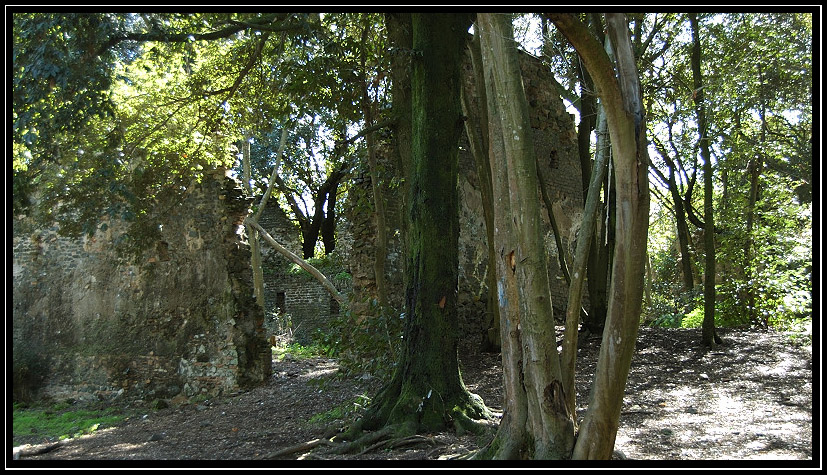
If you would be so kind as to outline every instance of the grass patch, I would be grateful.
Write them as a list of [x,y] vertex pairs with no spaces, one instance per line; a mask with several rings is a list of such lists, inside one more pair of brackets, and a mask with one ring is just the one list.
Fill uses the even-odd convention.
[[88,409],[78,409],[72,410],[67,403],[59,403],[46,408],[25,408],[16,404],[13,409],[13,434],[15,441],[28,441],[34,438],[38,440],[59,440],[76,437],[94,432],[99,429],[117,424],[127,416],[118,413],[113,407],[100,410]]
[[294,359],[301,359],[318,357],[329,356],[330,352],[324,347],[316,345],[305,346],[297,343],[292,343],[288,345],[276,347],[277,346],[271,346],[273,355],[277,361],[281,361],[288,355]]
[[349,418],[365,408],[370,401],[370,399],[366,394],[362,394],[349,401],[322,413],[318,413],[312,416],[308,421],[310,424],[325,423],[337,420],[344,420]]

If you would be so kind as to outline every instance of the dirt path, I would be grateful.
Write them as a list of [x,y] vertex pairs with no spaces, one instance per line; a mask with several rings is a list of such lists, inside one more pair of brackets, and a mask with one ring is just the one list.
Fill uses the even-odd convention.
[[[642,328],[631,370],[615,448],[630,460],[765,460],[804,461],[813,459],[812,431],[812,347],[808,344],[793,344],[788,336],[770,332],[722,330],[726,344],[707,354],[697,349],[698,330]],[[450,459],[474,450],[487,442],[485,437],[449,433],[432,434],[409,445],[391,449],[382,448],[360,455],[332,455],[326,446],[266,461],[260,459],[277,451],[321,437],[327,427],[345,425],[345,419],[335,417],[344,410],[358,410],[359,396],[375,394],[378,383],[370,378],[336,378],[337,364],[333,359],[315,358],[274,362],[274,374],[267,385],[234,396],[159,410],[144,409],[119,425],[66,442],[50,452],[25,459],[55,464],[61,461],[188,460],[191,466],[211,466],[206,460],[275,465],[291,460],[331,459],[341,461]],[[502,390],[499,355],[474,354],[462,361],[463,378],[471,391],[479,394],[494,410],[501,408]],[[578,362],[578,413],[583,417],[599,341],[595,337],[581,346]],[[35,442],[15,436],[14,445]],[[44,446],[25,445],[25,451]]]

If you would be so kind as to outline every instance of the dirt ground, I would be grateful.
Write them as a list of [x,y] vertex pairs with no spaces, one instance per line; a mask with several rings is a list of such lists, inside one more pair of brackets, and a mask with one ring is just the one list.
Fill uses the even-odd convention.
[[[813,455],[812,345],[784,334],[751,330],[719,330],[725,344],[707,353],[698,349],[699,330],[641,328],[628,382],[615,446],[618,465],[645,461],[778,461],[791,465],[820,466],[820,449]],[[380,445],[360,455],[335,455],[327,444],[274,457],[278,451],[321,438],[327,429],[341,427],[348,421],[335,418],[336,408],[357,410],[361,395],[374,395],[379,383],[370,377],[337,378],[337,361],[328,358],[292,359],[274,362],[274,372],[268,384],[236,395],[153,410],[137,404],[126,409],[135,415],[115,426],[59,444],[15,433],[13,442],[21,457],[11,467],[59,466],[66,461],[97,466],[103,461],[117,467],[141,467],[131,461],[184,461],[186,467],[210,467],[228,464],[240,467],[314,466],[324,459],[326,464],[369,464],[379,461],[402,461],[406,469],[424,461],[456,459],[484,445],[492,436],[458,435],[454,433],[427,434],[395,447]],[[460,352],[463,378],[470,391],[480,395],[494,411],[502,409],[502,376],[499,356],[466,349]],[[599,342],[595,336],[580,344],[577,384],[578,416],[584,415]],[[39,455],[30,455],[43,447],[53,449]],[[455,461],[447,464],[454,468],[465,462]]]

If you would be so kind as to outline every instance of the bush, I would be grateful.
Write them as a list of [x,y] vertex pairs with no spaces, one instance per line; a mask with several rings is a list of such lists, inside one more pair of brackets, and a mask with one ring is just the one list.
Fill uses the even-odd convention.
[[704,317],[704,306],[700,306],[695,308],[690,312],[684,315],[680,323],[680,328],[699,328],[702,326]]
[[328,349],[330,355],[338,357],[343,374],[370,374],[381,379],[387,379],[392,375],[401,346],[402,330],[404,315],[391,308],[381,309],[374,300],[369,307],[371,311],[366,315],[356,315],[350,310],[345,311],[342,315],[332,320],[327,332],[318,331],[314,336],[315,345]]
[[48,372],[49,362],[41,348],[27,345],[22,347],[18,341],[13,350],[12,381],[12,394],[14,402],[32,402],[37,399],[40,390],[45,382],[45,376]]

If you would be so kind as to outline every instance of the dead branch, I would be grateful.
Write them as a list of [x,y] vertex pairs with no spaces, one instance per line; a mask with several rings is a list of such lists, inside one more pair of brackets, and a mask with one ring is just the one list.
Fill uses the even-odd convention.
[[337,444],[330,439],[339,431],[334,426],[326,430],[322,437],[309,441],[288,447],[268,454],[260,457],[260,459],[272,459],[300,452],[306,452],[320,445],[334,446]]
[[13,459],[17,460],[24,457],[29,457],[41,455],[55,450],[67,444],[69,439],[65,439],[57,442],[42,446],[21,446],[13,448]]

